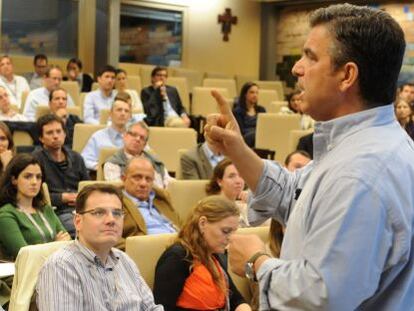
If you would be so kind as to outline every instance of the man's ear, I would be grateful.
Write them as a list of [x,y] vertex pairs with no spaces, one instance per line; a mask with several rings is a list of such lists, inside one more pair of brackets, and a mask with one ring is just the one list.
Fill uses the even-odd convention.
[[341,91],[345,91],[354,86],[355,86],[356,83],[359,77],[359,70],[357,64],[353,62],[349,62],[344,65],[343,65],[341,70],[342,74],[340,84],[340,89]]

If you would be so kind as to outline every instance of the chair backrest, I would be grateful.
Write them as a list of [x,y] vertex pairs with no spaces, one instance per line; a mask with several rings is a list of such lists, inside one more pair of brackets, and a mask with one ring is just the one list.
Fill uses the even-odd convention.
[[26,246],[21,248],[15,262],[15,273],[13,281],[9,310],[18,311],[25,311],[29,310],[30,304],[41,267],[50,255],[56,251],[74,242],[71,241],[59,241],[61,242],[56,242]]
[[[247,302],[250,302],[252,297],[250,282],[246,277],[240,277],[232,272],[230,262],[228,271],[235,285]],[[257,235],[267,245],[269,238],[269,226],[262,226],[260,227],[254,227],[240,228],[237,230],[237,234],[252,234]]]
[[85,98],[88,93],[86,92],[81,92],[80,95],[79,103],[81,114],[81,118],[83,118],[84,102]]
[[21,104],[19,110],[20,113],[23,113],[27,97],[30,91],[24,91],[23,93],[22,91]]
[[178,152],[178,156],[179,160],[178,165],[175,176],[176,179],[181,180],[183,179],[182,173],[181,160],[180,160],[184,154],[189,150],[187,149],[179,149]]
[[177,235],[174,233],[170,234],[145,235],[129,237],[126,240],[126,253],[136,264],[142,276],[150,288],[153,289],[155,270],[157,261],[168,246],[172,244]]
[[227,89],[222,88],[200,87],[196,87],[193,89],[192,106],[191,115],[200,115],[206,117],[210,114],[218,112],[218,107],[216,102],[214,98],[212,97],[211,92],[213,89],[216,90],[224,96],[224,97],[229,99],[230,97]]
[[137,76],[139,76],[140,72],[140,66],[139,64],[131,63],[119,63],[118,66],[119,68],[124,70],[126,71],[128,76],[132,75]]
[[43,182],[42,185],[42,189],[43,193],[46,203],[47,204],[51,206],[52,206],[51,199],[47,183]]
[[98,89],[99,87],[99,83],[97,82],[93,82],[92,84],[91,91],[94,91]]
[[101,109],[100,111],[99,120],[99,124],[104,125],[106,125],[108,121],[110,113],[110,109]]
[[96,180],[101,181],[105,180],[104,179],[103,167],[106,161],[114,154],[120,149],[118,148],[101,148],[99,152],[98,162],[97,167],[97,171]]
[[123,182],[121,181],[103,181],[91,180],[88,180],[84,181],[80,181],[78,184],[78,192],[79,192],[85,187],[89,185],[96,184],[105,184],[110,185],[121,188],[123,186]]
[[172,205],[179,215],[183,221],[187,218],[188,214],[198,201],[207,196],[205,189],[209,181],[207,180],[171,180],[167,186],[167,190],[170,194],[171,201]]
[[138,75],[128,75],[127,78],[127,88],[130,89],[136,90],[136,92],[137,92],[139,96],[142,88],[141,79],[142,78]]
[[279,98],[276,100],[285,100],[284,90],[283,83],[282,81],[273,81],[255,80],[257,81],[253,81],[259,86],[259,89],[266,89],[273,90],[277,91]]
[[[49,106],[37,106],[36,109],[36,120],[37,120],[41,117],[49,113],[51,113]],[[69,114],[77,115],[80,119],[81,117],[81,108],[78,106],[68,106],[66,109]]]
[[209,78],[205,78],[203,81],[203,86],[205,87],[218,88],[222,88],[227,89],[230,98],[233,99],[237,96],[236,83],[237,82],[233,79],[225,79]]
[[258,96],[258,104],[265,107],[266,111],[269,112],[270,106],[271,103],[279,100],[279,96],[277,92],[278,91],[273,90],[259,89]]
[[291,130],[289,134],[289,153],[295,151],[299,141],[301,137],[312,133],[313,131],[313,129],[304,130],[298,129],[300,130]]
[[257,120],[256,135],[255,148],[268,149],[276,151],[276,155],[275,159],[282,164],[289,152],[289,134],[291,130],[296,130],[300,129],[300,115],[284,115],[268,113],[259,113]]
[[202,72],[195,70],[183,68],[170,68],[172,78],[173,77],[183,77],[187,79],[188,87],[189,91],[192,92],[193,88],[198,86],[202,86],[202,82],[205,74]]
[[16,147],[19,146],[28,146],[33,145],[33,140],[29,133],[25,131],[15,130],[12,135],[14,144]]
[[105,128],[105,125],[101,125],[77,123],[74,128],[73,143],[72,149],[77,152],[81,153],[92,134],[98,130]]
[[79,85],[77,81],[62,81],[60,86],[67,91],[68,94],[70,95],[74,102],[76,106],[79,106],[80,104],[80,89]]
[[187,78],[183,77],[169,77],[166,84],[176,87],[183,105],[187,112],[188,113],[190,113],[190,98],[188,86],[187,82]]
[[281,111],[282,107],[286,107],[288,106],[288,102],[286,101],[272,101],[269,106],[269,110],[268,108],[267,112],[272,113],[279,113]]
[[240,75],[236,74],[235,77],[237,87],[237,91],[239,95],[240,93],[242,88],[245,83],[250,82],[257,80],[257,77],[253,76],[245,75]]
[[197,133],[194,129],[188,128],[177,128],[155,127],[150,127],[148,143],[162,162],[164,163],[169,172],[176,172],[179,164],[178,149],[189,149],[195,147],[197,143]]
[[222,73],[216,72],[206,72],[205,76],[206,78],[219,79],[234,79],[234,75]]
[[148,87],[150,84],[151,86],[151,73],[155,66],[153,65],[140,64],[140,72],[141,82],[143,87]]

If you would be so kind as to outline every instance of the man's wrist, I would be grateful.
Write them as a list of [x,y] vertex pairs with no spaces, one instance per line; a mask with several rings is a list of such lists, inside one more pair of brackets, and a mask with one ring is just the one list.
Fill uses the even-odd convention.
[[257,272],[261,266],[267,259],[268,259],[272,257],[268,254],[261,254],[256,260],[253,265],[255,273],[257,274]]

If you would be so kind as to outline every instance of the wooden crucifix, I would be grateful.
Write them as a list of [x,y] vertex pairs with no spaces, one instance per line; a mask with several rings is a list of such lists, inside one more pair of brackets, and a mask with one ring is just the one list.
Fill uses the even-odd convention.
[[229,33],[231,32],[231,28],[232,24],[235,25],[237,24],[237,18],[236,16],[232,16],[231,10],[230,8],[226,8],[224,14],[220,15],[218,15],[218,23],[222,23],[221,30],[222,34],[223,32],[223,41],[229,41]]

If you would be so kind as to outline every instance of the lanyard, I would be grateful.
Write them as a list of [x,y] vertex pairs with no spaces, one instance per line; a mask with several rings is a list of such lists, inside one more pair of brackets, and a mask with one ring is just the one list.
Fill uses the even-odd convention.
[[[26,211],[23,211],[38,231],[42,237],[45,243],[49,242],[48,241],[44,232],[42,229],[34,219],[32,215]],[[38,211],[38,213],[43,222],[45,226],[48,230],[50,235],[50,237],[53,241],[53,231],[49,223],[45,217],[44,216],[42,212]]]

